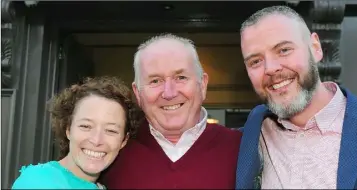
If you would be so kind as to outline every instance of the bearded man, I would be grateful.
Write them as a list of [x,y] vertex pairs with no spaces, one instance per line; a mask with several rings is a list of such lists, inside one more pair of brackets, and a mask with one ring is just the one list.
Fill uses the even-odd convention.
[[236,189],[266,188],[271,189],[357,189],[357,97],[347,90],[332,82],[324,82],[320,80],[317,66],[323,57],[323,53],[318,35],[310,32],[306,24],[300,15],[290,8],[283,6],[273,6],[261,10],[255,13],[242,24],[241,31],[241,47],[247,72],[255,91],[266,104],[258,106],[252,110],[244,127],[238,162],[236,177]]

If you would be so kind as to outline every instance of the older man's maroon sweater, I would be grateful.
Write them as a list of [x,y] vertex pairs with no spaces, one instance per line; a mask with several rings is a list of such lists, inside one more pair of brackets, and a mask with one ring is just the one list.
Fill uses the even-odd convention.
[[137,138],[128,142],[127,146],[123,148],[116,160],[113,163],[102,175],[100,180],[108,189],[170,189],[174,188],[183,189],[235,189],[235,176],[237,163],[237,159],[241,137],[241,132],[229,129],[219,125],[213,124],[208,124],[205,130],[189,150],[180,159],[175,162],[170,160],[152,135],[150,134],[148,124],[141,126]]

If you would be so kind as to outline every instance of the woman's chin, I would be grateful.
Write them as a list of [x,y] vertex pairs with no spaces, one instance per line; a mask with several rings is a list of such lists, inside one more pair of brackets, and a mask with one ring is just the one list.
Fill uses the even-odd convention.
[[101,172],[107,168],[105,165],[101,165],[89,164],[89,165],[82,167],[82,170],[88,175],[92,176],[96,176],[100,175]]

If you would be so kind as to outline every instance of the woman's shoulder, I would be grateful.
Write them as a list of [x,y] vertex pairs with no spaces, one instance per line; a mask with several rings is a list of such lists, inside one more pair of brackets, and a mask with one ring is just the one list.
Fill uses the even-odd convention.
[[46,163],[41,164],[24,166],[20,169],[20,175],[15,181],[12,187],[12,189],[29,189],[50,188],[61,188],[57,186],[60,185],[59,175],[58,170],[55,166],[54,168],[55,161],[51,161]]
[[52,171],[56,168],[54,166],[56,161],[49,161],[51,162],[44,163],[40,163],[36,165],[33,165],[31,164],[27,166],[22,166],[20,170],[20,173],[24,173],[41,172],[41,173],[45,172],[54,172]]

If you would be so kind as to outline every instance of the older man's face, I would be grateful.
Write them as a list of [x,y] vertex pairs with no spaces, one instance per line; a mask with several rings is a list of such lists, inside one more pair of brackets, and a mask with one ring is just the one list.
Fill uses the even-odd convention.
[[301,111],[308,105],[316,88],[319,79],[317,67],[316,63],[321,60],[322,56],[318,37],[315,33],[310,37],[313,45],[309,48],[308,39],[304,40],[300,23],[287,17],[280,15],[269,15],[256,24],[245,29],[242,34],[241,39],[241,47],[247,71],[253,86],[258,95],[266,102],[271,110],[281,118],[289,118]]
[[139,104],[145,113],[150,124],[162,133],[171,134],[176,134],[184,131],[192,127],[198,123],[202,103],[205,98],[208,78],[206,73],[201,82],[197,75],[193,61],[192,56],[182,44],[171,40],[163,40],[150,45],[141,53],[140,78],[140,88],[133,84],[133,88]]

